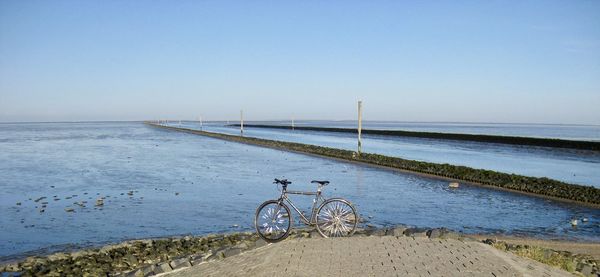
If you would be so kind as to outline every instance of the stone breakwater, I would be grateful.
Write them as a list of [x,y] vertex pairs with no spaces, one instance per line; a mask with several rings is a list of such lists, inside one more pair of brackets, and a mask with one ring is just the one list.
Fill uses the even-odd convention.
[[[159,239],[135,240],[113,245],[70,253],[58,253],[43,257],[30,257],[18,263],[0,266],[1,276],[129,276],[151,276],[193,266],[208,261],[221,259],[237,255],[243,252],[267,245],[265,241],[259,239],[255,233],[246,232],[221,235],[211,235],[200,237],[187,236],[183,237]],[[565,269],[572,272],[576,271],[586,274],[593,274],[600,272],[598,268],[598,261],[584,255],[575,255],[568,252],[540,248],[542,259],[525,255],[514,249],[530,249],[525,245],[511,245],[491,239],[486,239],[481,242],[493,245],[497,248]],[[438,239],[475,240],[444,228],[427,229],[423,228],[412,228],[400,225],[387,228],[375,229],[360,229],[355,232],[354,237],[377,236],[388,236]],[[295,229],[287,239],[310,238],[321,238],[316,230],[308,229]],[[555,260],[560,260],[561,264],[554,263]],[[545,255],[552,259],[544,259]]]
[[[600,142],[594,141],[583,141],[559,139],[545,138],[510,136],[471,134],[450,133],[428,132],[424,132],[397,130],[384,130],[362,129],[362,134],[368,134],[386,136],[409,137],[425,138],[451,140],[472,141],[490,143],[497,143],[515,145],[522,145],[572,149],[600,151]],[[299,130],[347,133],[357,133],[357,129],[343,128],[317,127],[303,126],[296,126],[274,125],[244,124],[245,127]],[[239,124],[233,124],[229,126],[235,126],[239,127]]]
[[223,235],[210,235],[202,237],[194,237],[190,236],[174,238],[138,240],[124,242],[119,244],[96,248],[70,253],[58,253],[43,257],[29,257],[21,262],[0,266],[0,271],[5,274],[0,276],[42,276],[149,276],[191,266],[207,260],[218,259],[237,254],[243,251],[266,245],[264,241],[258,239],[257,235],[253,233],[235,233]]
[[364,153],[359,155],[352,151],[306,144],[280,141],[209,132],[177,127],[164,126],[146,122],[149,125],[170,130],[178,131],[254,145],[295,152],[315,155],[343,160],[380,166],[423,174],[468,182],[491,187],[541,196],[555,199],[572,201],[596,207],[600,207],[600,188],[571,184],[547,178],[530,177],[514,174],[509,174],[490,170],[478,169],[462,166],[416,161],[376,154]]

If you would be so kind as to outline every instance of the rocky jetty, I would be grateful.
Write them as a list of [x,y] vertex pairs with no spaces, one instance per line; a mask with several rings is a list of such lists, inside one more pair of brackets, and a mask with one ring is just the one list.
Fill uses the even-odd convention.
[[218,259],[237,254],[243,251],[266,245],[264,241],[258,240],[258,236],[253,233],[237,233],[224,235],[211,235],[200,237],[194,237],[190,236],[173,238],[138,240],[124,242],[119,244],[69,253],[58,253],[43,257],[30,257],[17,263],[0,266],[0,270],[6,277],[13,273],[19,276],[148,276],[194,265],[205,260]]

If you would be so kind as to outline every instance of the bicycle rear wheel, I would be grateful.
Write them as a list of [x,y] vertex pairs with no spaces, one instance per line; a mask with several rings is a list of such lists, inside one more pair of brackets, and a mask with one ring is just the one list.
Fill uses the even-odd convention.
[[354,207],[350,202],[344,199],[341,199],[330,199],[325,201],[318,209],[316,221],[316,226],[319,233],[324,237],[344,237],[352,235],[354,232],[358,222],[358,216]]
[[286,238],[289,234],[292,228],[292,222],[290,209],[283,203],[281,203],[277,200],[269,200],[260,205],[255,214],[255,228],[259,236],[266,241],[272,243],[280,241]]

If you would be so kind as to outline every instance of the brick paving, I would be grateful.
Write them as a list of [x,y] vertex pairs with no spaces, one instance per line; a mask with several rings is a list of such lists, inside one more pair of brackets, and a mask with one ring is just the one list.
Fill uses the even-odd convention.
[[166,275],[170,277],[213,276],[388,276],[574,276],[569,273],[540,263],[498,250],[488,245],[475,241],[465,241],[453,239],[431,239],[423,237],[368,236],[370,237],[359,237],[327,239],[322,238],[300,239],[289,239],[279,243],[272,244],[223,259],[206,262]]

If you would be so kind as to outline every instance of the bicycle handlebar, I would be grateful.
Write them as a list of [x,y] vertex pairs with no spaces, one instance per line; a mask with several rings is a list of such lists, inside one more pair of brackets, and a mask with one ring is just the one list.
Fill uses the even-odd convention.
[[276,178],[273,180],[275,180],[274,184],[275,184],[279,183],[277,184],[287,185],[292,183],[292,182],[287,180],[287,179],[280,180]]

